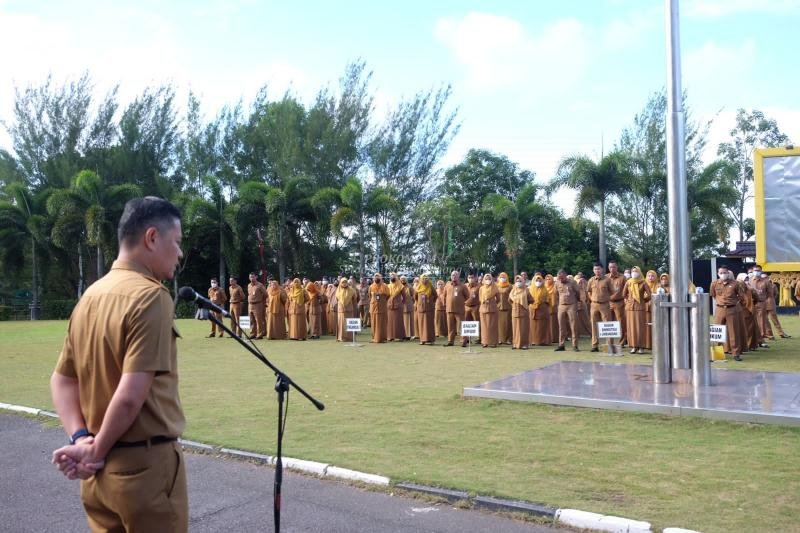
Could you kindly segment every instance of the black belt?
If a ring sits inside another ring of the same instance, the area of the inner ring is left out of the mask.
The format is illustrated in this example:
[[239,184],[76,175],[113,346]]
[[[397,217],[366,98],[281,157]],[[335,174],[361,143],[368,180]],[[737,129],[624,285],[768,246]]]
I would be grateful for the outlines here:
[[176,441],[177,437],[156,436],[149,439],[143,440],[142,441],[128,442],[119,441],[115,443],[112,447],[112,449],[118,448],[122,448],[143,447],[160,444]]
[[717,307],[724,308],[732,308],[738,306],[738,304],[731,305],[727,305],[717,304]]

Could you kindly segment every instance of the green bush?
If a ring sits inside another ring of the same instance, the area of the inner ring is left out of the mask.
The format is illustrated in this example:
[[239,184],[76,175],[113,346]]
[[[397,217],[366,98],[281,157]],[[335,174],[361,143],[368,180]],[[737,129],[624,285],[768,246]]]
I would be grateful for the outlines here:
[[65,300],[47,300],[42,302],[41,307],[41,318],[44,320],[55,320],[68,319],[77,303],[77,299],[69,299]]
[[6,305],[0,305],[0,321],[4,321],[11,320],[13,316],[13,307]]

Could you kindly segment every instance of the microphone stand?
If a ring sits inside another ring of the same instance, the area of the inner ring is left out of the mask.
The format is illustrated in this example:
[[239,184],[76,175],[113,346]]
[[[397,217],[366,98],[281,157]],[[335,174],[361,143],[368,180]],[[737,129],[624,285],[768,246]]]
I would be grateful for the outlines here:
[[298,385],[287,375],[271,363],[251,341],[252,346],[247,344],[212,313],[201,307],[202,314],[226,332],[252,354],[275,373],[276,379],[275,389],[277,393],[278,413],[277,452],[275,467],[274,490],[274,532],[279,533],[280,526],[281,493],[283,468],[282,457],[282,442],[285,428],[284,407],[284,399],[288,397],[289,388],[293,387],[313,404],[319,411],[324,410],[325,406],[314,398]]

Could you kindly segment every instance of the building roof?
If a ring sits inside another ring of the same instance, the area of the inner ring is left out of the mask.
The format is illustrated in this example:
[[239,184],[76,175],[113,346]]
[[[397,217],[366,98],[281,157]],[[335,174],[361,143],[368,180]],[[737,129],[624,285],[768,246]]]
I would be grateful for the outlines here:
[[736,248],[732,250],[725,254],[726,257],[735,257],[744,258],[755,257],[756,253],[756,245],[755,241],[738,241],[736,244]]

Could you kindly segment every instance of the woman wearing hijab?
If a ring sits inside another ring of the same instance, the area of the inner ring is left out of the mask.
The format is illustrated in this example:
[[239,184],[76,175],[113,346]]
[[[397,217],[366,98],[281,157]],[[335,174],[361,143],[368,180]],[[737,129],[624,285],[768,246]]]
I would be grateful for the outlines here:
[[668,273],[662,273],[659,277],[659,288],[664,289],[665,293],[670,294],[670,277]]
[[499,294],[498,307],[498,344],[512,344],[512,324],[511,305],[509,299],[510,292],[513,288],[508,280],[508,276],[505,272],[501,272],[498,276],[498,280],[496,285]]
[[552,341],[551,316],[551,295],[545,286],[545,279],[539,274],[535,274],[528,291],[531,297],[529,305],[530,337],[530,344],[543,346],[550,345]]
[[646,312],[651,295],[650,290],[642,275],[641,269],[637,266],[631,268],[631,278],[627,280],[623,289],[623,298],[625,302],[626,318],[627,340],[633,354],[639,353],[640,354],[644,353],[646,321]]
[[390,276],[388,306],[388,321],[387,336],[389,341],[397,340],[400,341],[405,340],[406,336],[403,320],[403,313],[405,305],[405,288],[398,277],[396,273],[391,273]]
[[324,307],[322,303],[322,296],[319,292],[319,289],[315,283],[309,281],[306,285],[307,302],[306,302],[308,322],[308,333],[310,338],[315,339],[319,338],[322,333],[322,315],[324,312]]
[[519,349],[528,350],[530,342],[530,332],[529,305],[534,301],[531,295],[524,285],[522,276],[516,275],[514,285],[509,291],[508,296],[508,301],[510,308],[512,335],[512,349]]
[[373,282],[369,287],[370,301],[370,308],[372,335],[371,343],[385,343],[387,340],[388,318],[387,314],[388,310],[388,299],[390,294],[388,286],[384,283],[380,273],[374,273]]
[[358,300],[358,294],[354,288],[350,286],[350,282],[345,276],[339,280],[339,284],[336,293],[337,306],[336,313],[338,322],[337,329],[337,341],[343,341],[347,340],[346,321],[347,318],[358,318],[358,312],[357,308]]
[[405,334],[405,340],[416,337],[415,328],[414,295],[414,287],[408,284],[406,276],[401,276],[400,281],[403,286],[404,294],[403,321]]
[[328,329],[327,333],[336,336],[337,334],[338,321],[337,312],[338,304],[336,295],[337,293],[339,282],[336,277],[328,286],[328,289],[326,293],[327,301],[327,305],[326,314]]
[[742,322],[744,327],[744,346],[749,351],[757,350],[761,342],[760,330],[756,321],[755,291],[747,282],[747,273],[740,273],[737,277],[737,281],[743,289],[741,293],[740,302]]
[[282,340],[286,338],[286,311],[287,295],[276,280],[271,280],[267,291],[268,295],[267,316],[267,339]]
[[418,325],[418,335],[420,345],[428,344],[433,345],[435,341],[435,309],[438,302],[437,294],[427,274],[421,275],[415,293],[415,308],[416,322]]
[[[652,349],[652,329],[650,325],[652,322],[652,301],[647,304],[645,318],[645,343],[644,347],[649,350]],[[652,270],[649,270],[646,275],[645,280],[651,295],[656,293],[659,287],[659,283],[656,271]]]
[[498,339],[498,303],[500,296],[491,274],[486,273],[483,278],[479,293],[479,303],[480,331],[481,343],[483,347],[497,347]]
[[437,295],[435,307],[435,333],[437,337],[447,337],[448,333],[447,318],[446,306],[445,283],[443,280],[438,280],[436,287],[436,295]]
[[544,286],[549,297],[548,301],[549,307],[549,319],[550,337],[549,335],[550,342],[556,342],[559,338],[559,327],[557,315],[557,308],[555,304],[556,300],[554,278],[551,274],[547,274],[544,278]]
[[306,312],[306,303],[308,299],[308,294],[303,287],[299,278],[294,278],[289,288],[288,295],[289,309],[288,307],[289,329],[289,338],[293,340],[305,340],[307,335]]

